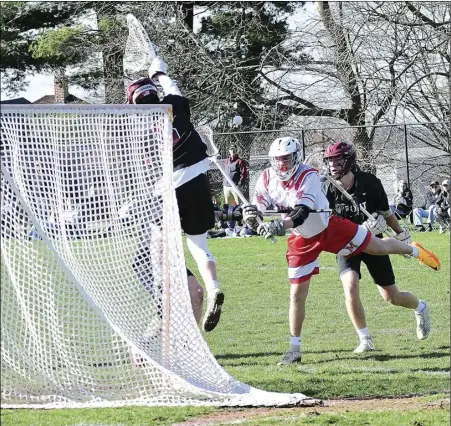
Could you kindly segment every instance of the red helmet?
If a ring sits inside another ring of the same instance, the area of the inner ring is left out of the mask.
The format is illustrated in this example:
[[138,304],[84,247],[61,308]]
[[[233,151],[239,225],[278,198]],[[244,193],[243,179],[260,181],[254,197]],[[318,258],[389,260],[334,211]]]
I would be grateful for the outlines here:
[[127,104],[154,104],[159,102],[157,86],[155,84],[149,77],[144,77],[133,82],[128,86],[126,91],[127,99]]
[[346,142],[342,142],[338,141],[328,146],[323,156],[324,161],[328,164],[329,160],[335,158],[342,158],[343,160],[342,165],[335,165],[331,171],[332,177],[335,179],[340,179],[350,171],[357,171],[356,156],[356,151],[354,145]]

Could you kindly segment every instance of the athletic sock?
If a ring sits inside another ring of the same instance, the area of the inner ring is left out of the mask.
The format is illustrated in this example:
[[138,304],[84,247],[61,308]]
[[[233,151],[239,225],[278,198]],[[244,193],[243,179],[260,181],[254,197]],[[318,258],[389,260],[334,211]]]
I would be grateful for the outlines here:
[[300,337],[301,336],[297,337],[290,336],[290,346],[289,350],[293,352],[297,352],[298,350],[300,353]]
[[361,340],[365,337],[369,337],[370,336],[369,331],[367,327],[361,329],[357,329],[356,331],[358,335],[360,340]]
[[411,246],[412,248],[412,254],[411,254],[414,258],[418,258],[419,254],[419,250],[418,249],[416,246]]
[[209,280],[211,281],[206,281],[205,284],[207,292],[208,293],[216,289],[219,289],[219,282],[215,280]]
[[415,310],[416,313],[420,314],[423,310],[425,307],[426,306],[424,302],[420,300],[418,305],[416,309]]

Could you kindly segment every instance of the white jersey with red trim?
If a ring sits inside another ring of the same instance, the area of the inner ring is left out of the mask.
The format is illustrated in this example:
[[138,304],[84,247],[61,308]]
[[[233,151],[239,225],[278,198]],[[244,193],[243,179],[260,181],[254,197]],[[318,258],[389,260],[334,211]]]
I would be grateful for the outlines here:
[[[254,195],[252,203],[263,213],[271,204],[279,210],[292,209],[297,205],[303,204],[312,209],[329,209],[329,204],[327,199],[322,191],[320,179],[317,170],[306,164],[301,164],[298,169],[290,180],[286,182],[281,181],[277,176],[272,168],[266,168],[256,183]],[[330,213],[311,213],[303,224],[293,229],[293,232],[306,238],[310,238],[320,233],[328,227]]]

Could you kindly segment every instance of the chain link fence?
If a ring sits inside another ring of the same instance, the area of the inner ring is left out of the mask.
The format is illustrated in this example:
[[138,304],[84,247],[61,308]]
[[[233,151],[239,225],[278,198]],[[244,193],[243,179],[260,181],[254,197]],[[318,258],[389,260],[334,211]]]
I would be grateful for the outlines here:
[[[249,177],[248,184],[240,188],[247,199],[251,199],[257,180],[264,168],[269,167],[268,151],[271,144],[278,137],[290,136],[298,139],[302,146],[304,157],[311,153],[324,148],[331,143],[339,140],[352,142],[356,145],[358,153],[358,163],[363,170],[372,171],[382,182],[391,203],[396,193],[398,181],[402,179],[407,181],[414,195],[414,207],[424,206],[425,202],[425,195],[431,181],[441,181],[450,176],[450,123],[427,123],[396,125],[355,127],[343,127],[316,129],[292,129],[265,131],[222,133],[214,133],[214,140],[220,151],[220,159],[226,160],[230,145],[237,145],[239,156],[247,160],[249,165]],[[219,170],[209,170],[209,176],[212,192],[219,203],[223,201],[223,178]]]

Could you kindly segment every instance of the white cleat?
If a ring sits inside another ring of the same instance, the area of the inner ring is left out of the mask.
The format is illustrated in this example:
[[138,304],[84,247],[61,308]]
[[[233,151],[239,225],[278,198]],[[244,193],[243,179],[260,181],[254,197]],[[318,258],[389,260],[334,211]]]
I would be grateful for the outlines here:
[[301,362],[301,357],[302,359],[301,352],[299,351],[287,351],[283,356],[281,360],[278,364],[279,365],[287,365],[296,363]]
[[425,306],[421,313],[419,313],[415,312],[415,314],[417,325],[417,335],[418,339],[423,340],[425,340],[429,335],[431,330],[430,321],[430,316],[429,309],[428,305],[425,304]]
[[354,349],[354,353],[361,353],[373,351],[375,350],[372,340],[370,336],[366,336],[361,339],[359,344],[355,350]]

